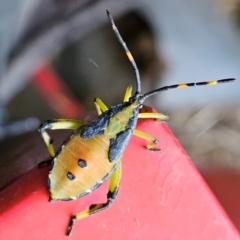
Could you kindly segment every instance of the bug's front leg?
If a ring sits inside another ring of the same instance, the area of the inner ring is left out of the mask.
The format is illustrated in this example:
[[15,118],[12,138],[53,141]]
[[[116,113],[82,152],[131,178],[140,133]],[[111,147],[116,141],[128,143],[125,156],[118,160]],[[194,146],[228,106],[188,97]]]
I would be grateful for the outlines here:
[[158,144],[159,140],[156,138],[144,132],[134,129],[133,132],[134,135],[141,138],[146,140],[152,143],[147,144],[146,147],[148,150],[153,151],[160,152],[161,150],[157,148],[154,148],[154,146]]
[[148,112],[150,113],[139,113],[138,118],[153,118],[159,120],[157,121],[161,121],[168,120],[168,116],[165,115],[161,113],[155,112],[157,113]]
[[76,129],[80,127],[81,126],[86,124],[85,122],[73,119],[51,119],[42,123],[38,129],[41,134],[44,141],[47,147],[49,153],[51,157],[54,157],[55,155],[55,151],[53,145],[53,140],[49,135],[46,130],[47,129],[53,130],[60,129]]
[[94,102],[98,115],[100,115],[104,112],[108,110],[108,107],[104,104],[100,98],[96,98],[95,97]]
[[[148,150],[153,151],[160,152],[161,150],[153,147],[159,142],[158,139],[150,135],[135,129],[133,132],[133,134],[137,136],[150,142],[152,142],[145,146]],[[145,113],[139,113],[138,118],[153,118],[159,121],[163,121],[168,119],[168,116],[164,115],[164,114],[156,112],[156,113],[151,112],[147,112]]]
[[123,102],[128,102],[132,94],[132,86],[128,86],[126,89],[124,97]]
[[69,237],[72,231],[73,225],[76,220],[83,218],[96,213],[104,210],[111,206],[115,199],[117,195],[119,188],[121,176],[121,162],[119,166],[112,175],[110,179],[109,187],[107,195],[107,201],[106,203],[98,204],[92,204],[90,207],[83,211],[71,217],[68,228],[67,234]]
[[[150,142],[152,142],[145,146],[148,150],[153,151],[160,152],[161,150],[153,147],[159,142],[158,139],[150,135],[135,129],[133,132],[133,134],[137,136]],[[146,112],[148,113],[139,113],[138,118],[153,118],[159,121],[163,121],[168,119],[168,116],[165,115],[161,113],[155,112],[157,113],[148,112],[150,113]]]

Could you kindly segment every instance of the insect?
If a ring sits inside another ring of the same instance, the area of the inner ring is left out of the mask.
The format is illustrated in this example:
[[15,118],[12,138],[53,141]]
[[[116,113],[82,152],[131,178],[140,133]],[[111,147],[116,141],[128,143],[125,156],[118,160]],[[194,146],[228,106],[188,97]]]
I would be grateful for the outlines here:
[[[135,129],[138,118],[151,118],[159,120],[166,120],[168,117],[161,113],[139,113],[139,110],[142,106],[146,98],[165,90],[177,88],[181,88],[230,82],[236,80],[232,78],[204,82],[179,84],[162,87],[141,95],[141,83],[138,69],[133,57],[128,49],[119,32],[110,13],[107,10],[107,15],[112,27],[114,33],[125,51],[128,58],[132,65],[135,72],[136,84],[136,91],[132,96],[132,86],[127,86],[123,102],[109,108],[97,97],[94,101],[98,115],[99,116],[89,123],[83,121],[72,119],[54,119],[48,120],[40,125],[39,130],[46,145],[49,153],[53,159],[48,178],[48,186],[50,194],[49,201],[64,200],[74,200],[82,197],[90,193],[102,185],[103,182],[110,179],[107,196],[107,202],[100,204],[93,204],[83,211],[70,218],[67,234],[70,236],[75,220],[97,213],[109,207],[114,201],[117,195],[119,187],[121,175],[121,160],[124,150],[133,134],[148,141],[147,149],[153,151],[160,151],[154,146],[158,143],[158,139],[148,134]],[[47,133],[47,129],[53,130],[60,129],[73,129],[72,133],[64,142],[56,154],[53,145],[53,140]]]

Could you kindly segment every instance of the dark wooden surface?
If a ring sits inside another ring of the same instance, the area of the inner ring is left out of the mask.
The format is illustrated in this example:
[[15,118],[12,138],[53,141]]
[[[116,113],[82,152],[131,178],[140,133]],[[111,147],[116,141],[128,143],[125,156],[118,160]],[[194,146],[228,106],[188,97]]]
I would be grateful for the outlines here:
[[[38,163],[48,159],[50,159],[47,149],[40,134],[37,130],[18,136],[10,137],[1,141],[0,142],[0,189],[7,185],[37,165]],[[70,134],[71,131],[65,130],[59,131],[52,131],[50,133],[54,140],[55,149],[60,145],[65,137]]]

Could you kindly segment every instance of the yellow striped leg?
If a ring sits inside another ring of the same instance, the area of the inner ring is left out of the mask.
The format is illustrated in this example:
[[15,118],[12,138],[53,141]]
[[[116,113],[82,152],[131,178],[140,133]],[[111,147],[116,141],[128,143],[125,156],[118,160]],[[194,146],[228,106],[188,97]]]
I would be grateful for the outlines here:
[[104,210],[111,206],[115,199],[117,195],[119,188],[120,181],[121,177],[121,162],[118,168],[117,168],[110,178],[110,182],[108,191],[107,196],[107,201],[106,203],[98,204],[92,204],[90,207],[79,213],[74,216],[71,217],[67,233],[68,236],[70,236],[75,220],[81,219],[88,216]]
[[60,129],[76,129],[80,127],[81,126],[86,124],[85,122],[73,119],[50,119],[41,124],[38,130],[39,130],[46,145],[49,153],[51,157],[54,157],[55,155],[55,151],[53,145],[53,140],[49,135],[46,130],[47,129],[53,130]]

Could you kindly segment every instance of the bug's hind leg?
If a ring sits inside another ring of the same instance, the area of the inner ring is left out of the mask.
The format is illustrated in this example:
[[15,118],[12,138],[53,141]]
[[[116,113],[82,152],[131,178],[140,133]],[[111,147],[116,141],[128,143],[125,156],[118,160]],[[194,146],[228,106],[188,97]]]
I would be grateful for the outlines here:
[[49,153],[51,157],[54,157],[55,155],[55,151],[53,145],[53,140],[49,135],[46,130],[48,129],[52,130],[61,129],[76,129],[85,124],[86,124],[85,122],[73,119],[51,119],[42,123],[38,129],[41,134],[44,141],[47,147]]
[[148,134],[138,130],[134,129],[133,132],[134,135],[146,140],[150,142],[150,143],[146,145],[146,148],[151,151],[153,151],[160,152],[161,150],[157,148],[154,148],[154,146],[158,144],[159,140],[156,138]]
[[110,206],[111,206],[115,199],[117,195],[119,188],[120,181],[121,175],[121,162],[119,166],[112,175],[110,179],[109,189],[108,190],[107,197],[107,201],[106,203],[98,204],[92,204],[90,207],[83,211],[71,217],[70,222],[68,228],[67,235],[70,236],[75,220],[77,220],[83,218],[101,211],[106,209]]

